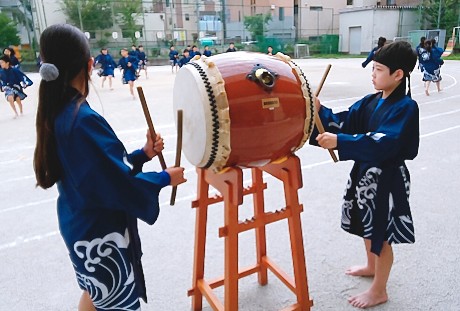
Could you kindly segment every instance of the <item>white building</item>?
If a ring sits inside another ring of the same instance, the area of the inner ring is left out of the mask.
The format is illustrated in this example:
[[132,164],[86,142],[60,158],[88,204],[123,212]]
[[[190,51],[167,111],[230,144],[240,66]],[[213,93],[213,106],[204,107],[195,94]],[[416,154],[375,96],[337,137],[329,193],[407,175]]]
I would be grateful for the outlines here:
[[359,54],[370,51],[376,44],[379,37],[384,37],[389,41],[408,36],[409,31],[419,29],[419,13],[417,7],[405,6],[384,6],[376,5],[376,1],[363,1],[366,6],[355,7],[351,6],[345,9],[340,10],[339,34],[340,36],[339,51],[351,54]]

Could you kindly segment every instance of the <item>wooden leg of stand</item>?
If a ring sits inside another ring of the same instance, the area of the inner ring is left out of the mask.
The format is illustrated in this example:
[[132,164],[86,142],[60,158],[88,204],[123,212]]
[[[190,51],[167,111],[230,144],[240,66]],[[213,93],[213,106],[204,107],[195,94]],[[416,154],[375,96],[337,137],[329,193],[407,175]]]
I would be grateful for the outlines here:
[[[266,285],[268,281],[267,272],[267,266],[263,264],[262,258],[266,256],[266,230],[264,225],[259,227],[255,228],[256,239],[256,243],[257,263],[259,266],[258,277],[258,281],[260,285]],[[254,216],[256,219],[264,217],[264,197],[263,190],[264,192],[262,172],[259,168],[252,168],[252,186],[257,188],[253,195],[254,207]]]
[[209,185],[205,180],[204,176],[205,172],[201,169],[197,169],[198,177],[198,198],[197,200],[199,204],[196,208],[195,238],[194,260],[193,273],[193,285],[194,293],[192,299],[192,310],[197,311],[202,309],[202,302],[203,296],[201,292],[198,288],[198,281],[204,279],[205,255],[207,216],[208,205],[207,204]]
[[285,178],[283,178],[286,204],[291,210],[291,215],[288,219],[293,265],[297,301],[301,311],[309,311],[311,304],[309,296],[307,276],[303,240],[302,229],[300,215],[302,211],[302,207],[299,203],[298,198],[297,188],[290,184],[297,174],[300,176],[300,163],[298,163],[290,170],[285,171]]
[[223,195],[225,199],[224,214],[224,223],[228,230],[228,234],[225,238],[225,265],[224,297],[225,311],[234,311],[238,310],[238,204],[234,204],[231,199],[232,194],[231,192],[238,187],[242,187],[242,180],[241,185],[233,184],[234,185],[229,184],[227,188],[227,193]]
[[297,190],[302,188],[302,178],[299,158],[295,156],[291,156],[284,162],[277,164],[271,163],[262,169],[283,182],[286,202],[286,208],[290,210],[291,214],[288,220],[294,275],[295,291],[297,299],[297,303],[292,307],[296,310],[309,311],[312,304],[309,297],[304,248],[300,215],[302,211],[302,207],[299,203]]
[[206,173],[207,182],[217,189],[222,195],[224,199],[224,228],[225,236],[224,291],[224,300],[225,311],[238,311],[238,247],[238,207],[243,203],[243,174],[241,168],[229,168],[225,173],[217,174],[210,172]]

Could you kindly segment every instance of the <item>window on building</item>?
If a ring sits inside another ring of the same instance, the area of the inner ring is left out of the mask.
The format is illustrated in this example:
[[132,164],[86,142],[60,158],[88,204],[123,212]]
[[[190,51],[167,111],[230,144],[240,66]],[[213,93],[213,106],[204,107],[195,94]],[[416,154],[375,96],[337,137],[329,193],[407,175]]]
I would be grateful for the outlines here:
[[353,5],[353,0],[347,0],[347,5]]
[[188,21],[190,20],[190,16],[187,12],[185,15],[185,20]]
[[388,0],[387,3],[387,5],[396,5],[396,1],[394,0]]
[[238,21],[241,22],[241,11],[238,11]]
[[279,11],[278,13],[279,17],[279,21],[284,21],[285,17],[284,11],[284,7],[279,7]]

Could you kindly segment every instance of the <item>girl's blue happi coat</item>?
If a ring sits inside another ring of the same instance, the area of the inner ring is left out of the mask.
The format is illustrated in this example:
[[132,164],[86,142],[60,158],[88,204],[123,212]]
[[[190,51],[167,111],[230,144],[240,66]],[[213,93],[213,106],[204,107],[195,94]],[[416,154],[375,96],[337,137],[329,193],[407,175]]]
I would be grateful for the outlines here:
[[[355,160],[346,188],[342,210],[342,228],[351,233],[371,240],[371,251],[379,256],[384,242],[393,243],[411,243],[415,241],[413,223],[409,204],[410,176],[404,160],[413,160],[418,153],[419,141],[419,112],[417,103],[408,96],[404,95],[391,94],[387,99],[381,101],[382,92],[365,97],[353,105],[346,111],[335,114],[329,108],[321,107],[319,114],[327,132],[337,134],[338,149],[340,161]],[[317,144],[315,139],[318,134],[316,129],[310,140],[310,144]],[[380,99],[381,105],[377,107]]]
[[145,284],[141,264],[141,247],[137,227],[137,217],[151,225],[155,222],[159,213],[158,196],[161,188],[170,183],[170,177],[166,172],[156,173],[142,173],[142,165],[149,160],[141,149],[128,154],[105,119],[92,110],[86,101],[82,100],[77,97],[58,115],[55,124],[55,135],[59,159],[61,163],[61,179],[57,183],[59,194],[57,205],[60,230],[69,252],[80,288],[88,292],[97,310],[140,310],[139,296],[146,300]]

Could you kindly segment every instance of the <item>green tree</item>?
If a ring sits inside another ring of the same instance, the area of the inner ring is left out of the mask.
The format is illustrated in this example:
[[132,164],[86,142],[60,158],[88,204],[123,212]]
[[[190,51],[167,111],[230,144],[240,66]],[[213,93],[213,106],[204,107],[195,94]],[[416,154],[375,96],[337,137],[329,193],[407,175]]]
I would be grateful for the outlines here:
[[112,0],[63,0],[61,6],[70,23],[84,31],[94,31],[107,29],[113,27],[112,8]]
[[244,16],[244,25],[247,30],[251,33],[253,39],[256,39],[264,36],[265,31],[266,27],[268,24],[272,19],[272,17],[270,13],[266,13],[268,14],[259,14],[251,16]]
[[432,28],[446,29],[447,38],[452,32],[453,27],[459,26],[460,18],[460,7],[459,0],[424,0],[422,4],[422,20],[426,21],[425,27]]
[[116,6],[115,10],[117,14],[117,21],[119,25],[123,32],[123,37],[129,37],[133,45],[137,43],[137,39],[135,36],[135,31],[141,31],[142,27],[137,25],[136,21],[140,16],[142,12],[142,0],[127,0],[119,2]]
[[18,35],[18,32],[16,28],[16,23],[11,20],[5,13],[0,13],[0,47],[6,47],[10,45],[19,45],[20,43],[20,39]]

